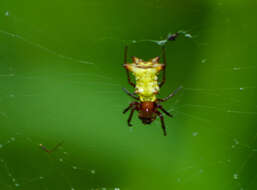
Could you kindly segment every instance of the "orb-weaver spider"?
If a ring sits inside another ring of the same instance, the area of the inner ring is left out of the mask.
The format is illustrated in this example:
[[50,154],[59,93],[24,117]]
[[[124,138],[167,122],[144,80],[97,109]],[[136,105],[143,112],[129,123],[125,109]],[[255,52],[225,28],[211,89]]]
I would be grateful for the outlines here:
[[[136,57],[132,57],[133,63],[127,63],[127,51],[128,47],[126,45],[125,49],[124,60],[124,66],[126,69],[128,79],[128,83],[135,88],[135,92],[133,94],[124,88],[123,89],[128,95],[137,100],[131,103],[123,112],[124,114],[129,110],[131,110],[128,120],[128,126],[132,127],[131,122],[135,110],[139,112],[138,118],[142,120],[142,124],[149,124],[153,122],[158,115],[160,118],[162,127],[165,137],[167,134],[163,116],[159,109],[163,112],[170,117],[174,117],[170,113],[165,110],[160,104],[160,102],[165,102],[176,94],[182,87],[177,88],[177,89],[165,98],[155,98],[159,91],[159,88],[165,83],[166,77],[165,73],[166,63],[165,47],[163,45],[162,50],[163,64],[159,63],[160,57],[156,57],[148,61],[144,61]],[[136,79],[136,84],[133,83],[130,78],[129,72],[132,72]],[[161,70],[163,70],[162,81],[158,83],[158,75]]]

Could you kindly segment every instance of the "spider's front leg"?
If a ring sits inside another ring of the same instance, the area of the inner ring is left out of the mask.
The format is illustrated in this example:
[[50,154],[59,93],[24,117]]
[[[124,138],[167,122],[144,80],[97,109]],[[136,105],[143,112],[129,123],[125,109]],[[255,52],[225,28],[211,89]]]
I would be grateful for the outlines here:
[[163,69],[162,80],[159,84],[159,85],[161,88],[164,83],[165,83],[166,79],[166,59],[165,46],[163,46],[162,49],[162,53],[164,68]]
[[156,111],[156,113],[160,118],[162,127],[164,134],[164,136],[168,136],[167,135],[166,129],[163,116],[161,113],[162,112]]
[[124,115],[128,110],[132,109],[131,110],[129,117],[127,121],[128,122],[128,126],[131,127],[132,126],[131,122],[133,115],[134,111],[137,110],[138,110],[138,103],[137,102],[133,102],[123,111]]
[[[135,84],[131,81],[129,72],[127,68],[126,69],[127,76],[128,78],[128,82],[131,86],[135,87]],[[128,46],[125,46],[124,55],[124,65],[127,64],[127,54]]]

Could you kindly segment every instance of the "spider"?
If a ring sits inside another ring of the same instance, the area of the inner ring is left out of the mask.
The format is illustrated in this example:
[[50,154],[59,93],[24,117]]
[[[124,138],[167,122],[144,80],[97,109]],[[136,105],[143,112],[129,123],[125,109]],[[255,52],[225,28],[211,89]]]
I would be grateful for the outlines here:
[[[129,92],[127,89],[123,88],[123,89],[128,95],[137,100],[131,103],[123,112],[124,114],[128,111],[131,110],[129,117],[127,121],[130,128],[132,126],[131,121],[135,110],[138,111],[138,116],[140,120],[141,120],[143,124],[151,124],[159,115],[161,122],[161,124],[163,131],[165,137],[167,134],[163,114],[158,110],[160,110],[170,117],[174,117],[160,105],[161,102],[165,102],[176,94],[182,87],[182,85],[174,91],[165,98],[156,98],[156,96],[159,92],[159,90],[165,82],[166,78],[165,74],[166,62],[165,48],[163,45],[162,50],[163,64],[159,63],[160,57],[156,57],[148,61],[144,61],[136,57],[132,56],[133,63],[127,63],[127,51],[128,47],[126,45],[125,49],[124,60],[124,66],[126,70],[128,79],[128,83],[136,89],[134,93]],[[133,83],[130,78],[129,72],[132,72],[135,77],[136,83]],[[162,80],[161,82],[158,82],[158,75],[161,70],[163,71]]]

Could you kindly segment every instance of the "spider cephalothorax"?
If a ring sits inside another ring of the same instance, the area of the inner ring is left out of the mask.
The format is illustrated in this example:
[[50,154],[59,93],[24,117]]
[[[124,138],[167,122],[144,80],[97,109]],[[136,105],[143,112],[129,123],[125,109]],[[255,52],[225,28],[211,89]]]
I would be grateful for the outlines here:
[[155,102],[147,101],[146,102],[142,102],[140,105],[139,114],[138,116],[140,120],[141,119],[144,124],[149,124],[156,119],[156,115],[155,111],[156,107]]
[[[165,82],[165,73],[166,63],[165,50],[164,45],[162,49],[163,51],[163,64],[159,63],[160,57],[156,57],[148,61],[144,61],[136,57],[132,57],[133,62],[128,64],[127,59],[127,47],[125,47],[125,54],[124,67],[126,68],[128,79],[129,84],[133,86],[135,90],[133,94],[124,88],[123,90],[130,96],[137,100],[137,101],[131,103],[123,112],[124,114],[129,110],[131,110],[128,120],[128,125],[132,127],[131,122],[132,117],[135,110],[138,111],[138,116],[140,120],[141,120],[143,124],[149,124],[153,122],[158,115],[160,117],[163,131],[165,136],[167,135],[163,117],[162,113],[159,110],[163,111],[168,116],[172,117],[172,115],[163,108],[160,104],[160,102],[163,102],[174,96],[181,87],[176,90],[167,97],[162,99],[156,97],[160,89]],[[129,71],[135,76],[136,83],[133,83],[130,79]],[[158,75],[160,71],[163,71],[162,80],[161,82],[158,82]]]

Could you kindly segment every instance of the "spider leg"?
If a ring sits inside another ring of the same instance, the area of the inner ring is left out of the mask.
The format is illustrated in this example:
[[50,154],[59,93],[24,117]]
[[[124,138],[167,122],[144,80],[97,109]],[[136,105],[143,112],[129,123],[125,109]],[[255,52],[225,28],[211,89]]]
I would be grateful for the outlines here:
[[128,46],[125,46],[124,53],[124,64],[128,63],[127,62],[127,56]]
[[[135,84],[131,81],[130,76],[128,69],[126,69],[127,76],[128,78],[128,82],[131,86],[135,87]],[[125,46],[124,55],[124,64],[127,64],[127,54],[128,46]]]
[[122,113],[126,113],[127,111],[135,106],[137,109],[137,105],[138,103],[137,102],[133,102],[130,104],[129,105]]
[[170,117],[173,117],[173,115],[171,114],[162,107],[161,105],[157,104],[157,107],[161,109],[164,113]]
[[166,129],[163,116],[161,113],[162,112],[157,111],[156,112],[160,118],[163,131],[164,132],[164,136],[168,136],[167,135]]
[[158,99],[158,101],[163,102],[167,101],[169,99],[175,95],[179,90],[183,88],[181,85],[180,87],[179,87],[174,91],[166,97],[164,98]]
[[125,110],[124,108],[123,114],[124,114],[135,105],[138,103],[136,102],[132,102]]
[[122,88],[124,92],[133,98],[137,100],[139,100],[139,96],[138,98],[134,93],[129,92],[126,88]]
[[166,59],[165,46],[162,46],[162,54],[164,67],[163,70],[162,80],[159,84],[159,85],[161,88],[164,83],[165,83],[166,79]]
[[124,108],[123,114],[124,114],[131,108],[130,104],[125,110]]
[[136,107],[133,107],[131,110],[128,120],[128,126],[131,127],[133,125],[129,122],[131,122],[133,115],[133,114],[136,109]]
[[131,109],[131,110],[128,120],[128,126],[132,126],[130,122],[131,122],[133,115],[134,111],[137,110],[138,110],[138,103],[137,102],[133,102],[122,112],[125,113],[130,109]]

